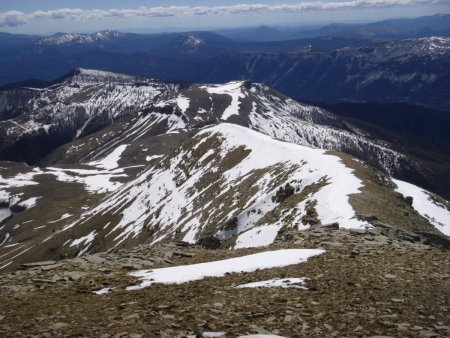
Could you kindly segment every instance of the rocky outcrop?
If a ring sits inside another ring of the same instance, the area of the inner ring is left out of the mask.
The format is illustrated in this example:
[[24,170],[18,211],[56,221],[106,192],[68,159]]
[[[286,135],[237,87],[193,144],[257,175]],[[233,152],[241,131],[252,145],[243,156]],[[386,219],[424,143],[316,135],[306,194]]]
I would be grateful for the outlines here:
[[[0,335],[15,336],[17,332],[33,335],[42,332],[52,335],[83,335],[105,337],[180,337],[191,335],[202,337],[204,332],[223,332],[224,337],[235,337],[246,334],[269,334],[289,337],[306,336],[310,337],[339,336],[395,337],[400,336],[423,337],[444,337],[450,334],[448,286],[450,275],[448,252],[420,241],[413,242],[400,236],[383,235],[381,226],[359,232],[323,226],[300,232],[287,231],[274,245],[267,248],[240,250],[206,250],[198,246],[187,246],[181,243],[142,245],[130,250],[123,249],[55,262],[50,261],[23,265],[22,270],[0,275],[0,289],[3,304],[0,308]],[[209,278],[189,283],[168,285],[155,284],[143,290],[125,291],[126,286],[139,282],[129,275],[129,271],[205,262],[287,247],[292,248],[324,248],[326,252],[304,263],[281,268],[260,270],[250,273],[235,273],[216,278]],[[290,288],[235,288],[242,284],[276,278],[287,280],[295,277],[305,278],[306,289]],[[47,311],[41,311],[44,303]]]

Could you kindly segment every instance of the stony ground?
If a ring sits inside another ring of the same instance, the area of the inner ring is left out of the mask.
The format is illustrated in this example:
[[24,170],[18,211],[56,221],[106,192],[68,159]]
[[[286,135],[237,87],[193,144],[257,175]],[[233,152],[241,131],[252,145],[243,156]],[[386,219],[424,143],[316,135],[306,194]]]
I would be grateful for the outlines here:
[[[208,250],[194,246],[184,246],[180,243],[165,243],[152,248],[142,245],[134,249],[98,254],[69,260],[23,265],[20,270],[0,276],[0,337],[19,337],[26,336],[49,337],[178,337],[197,334],[200,338],[204,332],[225,332],[225,337],[235,337],[245,334],[274,334],[290,337],[450,337],[450,256],[448,251],[422,238],[411,238],[404,234],[376,229],[364,232],[327,228],[316,228],[301,232],[286,231],[270,248],[239,250]],[[287,248],[325,248],[327,253],[315,257],[304,263],[276,269],[261,270],[251,273],[229,274],[221,278],[211,278],[179,285],[156,285],[137,291],[125,291],[125,287],[140,281],[129,276],[128,272],[139,269],[211,261],[265,250]],[[275,278],[307,277],[307,289],[253,288],[234,288],[239,284]],[[105,287],[114,287],[113,292],[98,296],[92,292]]]

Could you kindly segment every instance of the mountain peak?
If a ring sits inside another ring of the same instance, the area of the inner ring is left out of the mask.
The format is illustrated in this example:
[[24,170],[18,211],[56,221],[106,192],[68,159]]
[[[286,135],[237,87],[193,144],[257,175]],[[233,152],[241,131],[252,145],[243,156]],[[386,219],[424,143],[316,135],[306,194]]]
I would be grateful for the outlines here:
[[205,41],[193,35],[187,35],[185,38],[184,43],[183,43],[185,46],[194,47],[204,44],[205,44]]
[[97,42],[101,41],[105,41],[123,36],[126,33],[122,33],[116,30],[109,30],[109,29],[90,34],[70,33],[58,33],[51,36],[39,39],[37,43],[41,45],[54,45],[77,44],[88,44]]
[[414,54],[431,55],[444,54],[448,54],[450,51],[450,37],[436,36],[430,36],[432,37],[415,38],[411,39],[407,39],[400,42],[401,44],[403,41],[403,49],[406,51],[410,50],[414,51]]
[[113,80],[118,81],[136,81],[137,77],[129,75],[113,72],[102,70],[90,69],[78,67],[68,74],[68,78],[85,81],[88,79],[94,79],[102,81],[109,80],[109,81]]

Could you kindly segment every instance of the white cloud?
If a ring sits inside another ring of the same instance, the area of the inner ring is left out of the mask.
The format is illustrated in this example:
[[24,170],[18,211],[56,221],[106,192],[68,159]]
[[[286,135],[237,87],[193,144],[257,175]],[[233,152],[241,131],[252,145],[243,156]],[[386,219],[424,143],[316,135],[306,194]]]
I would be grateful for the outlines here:
[[28,16],[25,14],[21,12],[17,11],[8,11],[6,12],[0,13],[0,27],[14,27],[19,26],[25,24],[28,20]]
[[450,3],[450,0],[351,0],[338,2],[328,1],[302,2],[295,4],[240,4],[224,6],[194,6],[196,7],[182,6],[150,7],[142,7],[134,9],[80,9],[66,8],[54,10],[38,11],[27,13],[16,11],[9,11],[0,13],[0,27],[13,27],[22,25],[33,19],[62,20],[87,20],[107,18],[157,17],[190,16],[223,15],[249,14],[275,12],[287,12],[331,10],[358,8],[366,8],[428,4]]

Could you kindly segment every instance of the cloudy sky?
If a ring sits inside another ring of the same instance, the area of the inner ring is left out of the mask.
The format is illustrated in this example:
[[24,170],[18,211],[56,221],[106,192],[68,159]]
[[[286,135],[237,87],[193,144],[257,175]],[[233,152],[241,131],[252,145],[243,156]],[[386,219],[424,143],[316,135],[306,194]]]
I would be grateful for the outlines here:
[[154,31],[235,27],[252,26],[266,24],[284,25],[296,24],[305,25],[318,23],[370,21],[391,18],[420,16],[441,13],[450,13],[450,0],[307,0],[303,1],[287,0],[272,1],[264,0],[196,0],[192,1],[184,0],[58,0],[0,0],[0,31],[16,33],[50,34],[56,32],[90,32],[105,29],[117,29],[125,31]]

